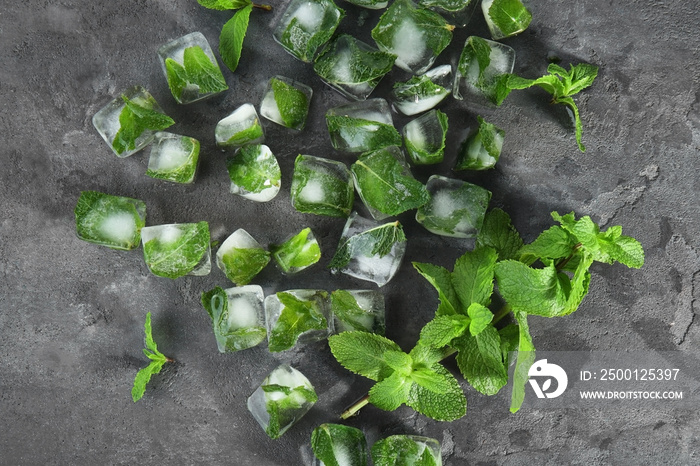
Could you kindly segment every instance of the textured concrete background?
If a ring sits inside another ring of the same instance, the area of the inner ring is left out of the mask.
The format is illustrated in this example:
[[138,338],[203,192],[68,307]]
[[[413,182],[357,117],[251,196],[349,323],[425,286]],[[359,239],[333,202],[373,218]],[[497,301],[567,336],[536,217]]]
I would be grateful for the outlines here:
[[[149,274],[140,251],[115,251],[80,241],[75,236],[73,209],[81,190],[93,189],[145,200],[149,225],[207,220],[217,241],[242,226],[264,245],[311,225],[323,245],[321,265],[295,277],[284,277],[270,266],[255,280],[269,292],[301,287],[326,289],[367,287],[371,284],[330,274],[325,267],[337,244],[344,221],[301,214],[290,208],[288,189],[294,158],[299,152],[351,162],[352,158],[332,151],[323,119],[324,110],[345,101],[271,40],[270,30],[287,2],[274,3],[275,13],[254,12],[238,72],[223,71],[231,89],[222,96],[186,107],[174,104],[156,57],[157,47],[188,32],[202,31],[217,51],[219,30],[230,14],[205,10],[193,0],[140,0],[107,2],[30,0],[4,3],[0,12],[0,206],[0,464],[216,464],[263,465],[300,464],[300,450],[316,425],[328,421],[369,387],[368,381],[342,370],[323,342],[277,356],[262,347],[227,356],[218,353],[208,317],[199,303],[200,292],[228,282],[215,266],[210,276],[166,280]],[[440,107],[450,115],[451,135],[445,164],[414,172],[424,182],[432,171],[473,181],[493,191],[492,206],[504,207],[528,242],[551,223],[549,211],[586,213],[605,226],[618,224],[643,243],[648,257],[641,271],[595,264],[590,293],[575,315],[558,319],[530,318],[535,345],[542,350],[696,350],[700,328],[694,320],[700,284],[700,216],[697,174],[700,139],[699,36],[700,12],[695,1],[622,1],[530,2],[534,19],[528,31],[505,42],[517,51],[516,73],[529,77],[542,75],[550,52],[562,58],[563,63],[585,61],[601,66],[595,85],[577,98],[584,123],[585,154],[578,152],[565,109],[548,106],[545,93],[535,89],[513,93],[500,109],[477,109],[451,99]],[[446,464],[699,464],[700,411],[668,405],[510,412],[507,408],[466,388],[470,406],[466,416],[455,423],[436,423],[406,408],[388,414],[369,407],[349,424],[363,428],[371,440],[396,433],[419,433],[440,439]],[[314,87],[310,124],[302,134],[291,134],[267,123],[267,142],[279,159],[286,188],[270,203],[257,204],[229,194],[224,155],[214,146],[214,124],[243,102],[259,103],[266,80],[274,74],[290,75]],[[202,140],[201,166],[195,185],[181,186],[146,178],[147,151],[118,160],[91,126],[92,114],[132,84],[145,85],[177,123],[173,130]],[[388,335],[408,350],[436,307],[437,295],[411,267],[410,261],[429,261],[449,267],[470,243],[429,235],[408,214],[400,216],[409,237],[406,261],[393,281],[382,289],[387,301]],[[280,440],[270,441],[246,410],[245,401],[266,374],[281,361],[291,362],[309,377],[321,397],[315,408]],[[450,173],[457,144],[479,113],[507,131],[504,153],[496,171],[476,175]],[[129,396],[133,377],[147,363],[142,354],[144,315],[153,311],[155,336],[162,351],[177,360],[149,384],[145,397],[135,405]],[[459,30],[437,64],[451,62],[469,34],[487,36],[483,20],[478,13],[467,30]],[[355,33],[364,20],[364,34],[376,23],[377,17],[342,3],[349,13],[341,29]],[[378,95],[407,75],[395,69],[381,84]],[[409,120],[396,116],[397,128]]]

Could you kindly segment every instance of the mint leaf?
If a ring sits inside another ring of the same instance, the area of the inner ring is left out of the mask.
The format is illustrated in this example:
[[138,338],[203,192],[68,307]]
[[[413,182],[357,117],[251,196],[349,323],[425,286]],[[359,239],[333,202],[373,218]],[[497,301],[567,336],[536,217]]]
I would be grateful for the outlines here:
[[242,8],[251,4],[251,0],[197,0],[200,5],[204,7],[209,9],[220,10],[233,10],[237,9]]
[[130,250],[136,248],[141,240],[141,229],[145,226],[146,212],[146,206],[143,201],[126,197],[115,196],[95,191],[82,191],[74,210],[76,225],[76,232],[79,239],[92,243],[101,245],[120,250]]
[[258,144],[242,146],[233,157],[227,158],[226,164],[230,180],[237,186],[242,188],[248,193],[260,193],[267,189],[281,186],[281,172],[279,164],[276,158],[267,146]]
[[152,336],[151,323],[151,313],[147,312],[144,328],[146,349],[143,350],[145,354],[151,361],[147,367],[139,370],[134,380],[132,391],[132,398],[134,402],[139,401],[144,395],[146,386],[152,375],[159,373],[163,366],[169,359],[159,352],[156,344]]
[[471,320],[469,324],[469,331],[472,336],[478,336],[484,329],[488,328],[494,316],[492,312],[486,307],[479,303],[475,302],[468,307],[468,315]]
[[322,158],[299,154],[295,161],[291,189],[292,204],[296,210],[305,213],[345,218],[351,214],[354,198],[354,188],[349,170],[344,163]]
[[440,303],[436,312],[436,316],[459,314],[463,314],[464,312],[452,282],[451,272],[444,268],[433,264],[413,262],[414,267],[438,292]]
[[540,234],[536,240],[529,244],[522,247],[520,251],[521,261],[530,264],[537,259],[548,258],[554,259],[567,257],[573,253],[575,249],[577,241],[575,237],[563,228],[558,226],[553,226]]
[[309,102],[305,93],[293,86],[279,79],[272,77],[270,83],[275,101],[281,117],[286,127],[297,129],[301,129],[305,124],[308,112]]
[[224,266],[224,270],[226,277],[239,287],[247,284],[270,262],[270,252],[260,248],[235,248],[231,251],[227,251],[220,259]]
[[468,137],[464,142],[460,150],[454,170],[485,170],[493,168],[499,160],[505,136],[505,132],[501,129],[490,123],[485,121],[482,117],[478,116],[478,130]]
[[355,297],[349,292],[345,290],[336,290],[331,293],[331,310],[336,319],[340,320],[345,326],[358,331],[366,331],[383,335],[385,330],[383,319],[379,319],[371,310],[366,310],[361,307]]
[[193,138],[185,136],[178,136],[161,139],[158,144],[165,144],[163,151],[176,150],[188,155],[182,161],[180,165],[166,168],[162,168],[156,164],[154,168],[151,168],[151,163],[149,163],[149,167],[146,172],[146,175],[156,179],[161,179],[184,184],[190,183],[194,181],[199,158],[200,146],[200,142]]
[[477,248],[486,246],[494,248],[498,253],[498,260],[515,259],[519,257],[518,252],[524,244],[519,234],[512,224],[509,215],[500,209],[496,208],[486,214],[482,227],[477,234],[476,243]]
[[232,18],[224,24],[220,34],[219,51],[223,62],[233,73],[238,66],[242,51],[243,43],[249,23],[249,19],[253,6],[249,4],[236,12]]
[[478,303],[488,307],[493,289],[494,268],[497,260],[497,253],[493,248],[487,247],[481,247],[472,251],[468,251],[455,262],[454,270],[451,277],[454,288],[464,310],[474,303]]
[[[218,286],[207,292],[202,293],[201,298],[202,305],[208,313],[212,321],[212,325],[218,348],[221,353],[238,351],[256,346],[266,338],[267,332],[263,326],[241,327],[235,323],[235,319],[230,322],[230,313],[237,311],[229,307],[229,302],[227,292]],[[259,298],[262,299],[262,291]],[[262,312],[262,302],[260,308]]]
[[[315,8],[294,14],[285,26],[282,22],[279,27],[285,27],[281,34],[274,36],[287,51],[300,60],[309,63],[313,60],[318,48],[330,40],[339,24],[345,13],[332,2],[327,3],[315,3]],[[307,17],[319,16],[318,21],[310,21]]]
[[436,364],[452,354],[452,350],[449,348],[436,348],[425,345],[419,340],[409,354],[412,358],[414,367],[432,367]]
[[352,331],[330,336],[328,340],[331,352],[341,365],[350,371],[376,381],[383,380],[394,372],[384,359],[384,354],[391,351],[401,352],[400,347],[392,341],[384,337],[375,334],[359,331]]
[[151,96],[147,99],[131,100],[123,94],[121,98],[125,102],[125,106],[120,113],[119,118],[120,127],[115,136],[112,145],[117,154],[121,154],[126,151],[134,150],[136,146],[136,141],[141,134],[146,130],[155,131],[163,130],[174,124],[174,120],[163,113],[154,109],[158,105]]
[[[433,439],[404,435],[395,435],[376,441],[372,447],[371,452],[372,459],[374,466],[437,466],[441,464],[440,446],[438,442]],[[433,455],[433,451],[437,452],[437,458]]]
[[369,257],[376,256],[382,257],[390,253],[395,244],[399,242],[405,242],[406,240],[402,225],[398,221],[378,226],[358,233],[342,240],[328,266],[329,268],[337,270],[347,266],[355,255],[362,254]]
[[438,421],[453,421],[465,415],[467,402],[463,392],[458,382],[445,368],[436,363],[432,368],[437,374],[443,376],[446,383],[446,389],[439,393],[430,390],[416,383],[412,384],[406,404],[418,412]]
[[402,351],[388,351],[383,354],[383,358],[386,363],[391,369],[400,374],[404,376],[407,376],[411,374],[413,362],[412,357]]
[[513,386],[512,390],[510,411],[515,414],[520,408],[524,400],[526,383],[529,378],[529,369],[535,361],[535,350],[529,330],[526,313],[521,311],[515,311],[513,313],[518,324],[519,334],[518,351],[516,365],[513,376]]
[[165,61],[167,82],[172,94],[178,102],[180,102],[180,98],[188,83],[188,79],[187,72],[184,67],[171,58],[166,58]]
[[198,92],[201,94],[216,93],[229,89],[221,71],[216,63],[212,62],[211,58],[207,55],[201,47],[197,46],[185,48],[183,62],[189,83],[197,85],[199,88]]
[[[328,129],[331,136],[331,142],[334,148],[338,150],[346,150],[352,152],[359,152],[375,150],[390,146],[400,146],[402,143],[402,137],[394,126],[385,123],[342,115],[330,115],[327,113],[325,117]],[[337,139],[341,140],[344,145],[340,145]]]
[[488,10],[488,15],[496,28],[495,32],[489,23],[492,35],[496,39],[500,39],[512,36],[525,30],[529,25],[532,19],[531,13],[526,9],[520,0],[494,0]]
[[481,393],[488,395],[495,395],[508,381],[508,375],[504,364],[499,333],[493,326],[487,325],[478,335],[466,334],[462,337],[454,341],[454,346],[459,352],[456,358],[459,369],[469,384]]
[[435,393],[441,394],[452,390],[453,385],[450,379],[451,375],[446,375],[442,372],[438,372],[435,368],[415,368],[410,374],[411,380],[421,387]]
[[[447,115],[438,110],[433,110],[414,120],[406,125],[403,130],[404,142],[407,151],[412,162],[417,165],[435,164],[443,161],[447,133],[449,125]],[[432,136],[426,137],[424,124],[428,127],[437,122],[435,130],[440,134],[439,139],[432,140]]]
[[375,49],[347,34],[341,34],[324,48],[314,61],[314,71],[325,81],[331,84],[340,86],[366,84],[370,90],[377,86],[382,77],[388,73],[393,66],[396,56],[392,54]]
[[407,402],[412,382],[398,372],[394,372],[388,377],[376,383],[369,391],[370,397],[368,401],[380,409],[388,411],[393,411],[403,404]]
[[[322,462],[326,466],[341,466],[345,465],[362,466],[367,466],[367,459],[368,451],[366,438],[361,430],[353,427],[337,424],[324,423],[314,429],[311,435],[311,447],[316,458]],[[340,450],[336,456],[336,448]],[[343,460],[347,457],[347,462]]]
[[278,320],[270,330],[269,343],[268,347],[270,352],[280,352],[292,348],[296,343],[300,335],[306,332],[314,330],[323,330],[327,328],[328,323],[316,300],[302,300],[287,292],[279,292],[275,294],[283,307],[280,313]]
[[558,272],[553,264],[542,269],[534,269],[518,261],[506,260],[498,263],[495,268],[495,274],[498,281],[499,292],[512,308],[532,314],[551,317],[558,315],[564,308],[566,304],[566,296],[558,277]]
[[316,263],[320,260],[321,254],[320,248],[310,228],[305,228],[288,240],[279,245],[272,245],[270,248],[273,256],[284,273],[294,273]]
[[[150,271],[156,275],[173,279],[186,275],[194,270],[203,260],[209,251],[210,243],[210,235],[207,221],[197,223],[170,225],[146,228],[158,228],[153,239],[148,240],[143,244],[144,254],[144,259]],[[169,232],[178,234],[159,235],[163,228],[170,228]]]
[[470,325],[471,320],[469,317],[461,315],[442,315],[436,317],[422,328],[419,341],[429,346],[438,348],[449,345],[453,339],[462,336]]

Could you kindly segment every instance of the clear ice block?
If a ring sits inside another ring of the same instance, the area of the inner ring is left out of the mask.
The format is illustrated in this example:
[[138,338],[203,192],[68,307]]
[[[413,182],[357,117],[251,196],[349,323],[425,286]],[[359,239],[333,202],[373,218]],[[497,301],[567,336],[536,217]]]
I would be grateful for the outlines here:
[[324,82],[335,89],[348,98],[358,100],[365,100],[372,92],[383,77],[392,69],[396,56],[381,51],[347,34],[342,34],[325,46],[314,62],[314,69]]
[[307,378],[299,371],[283,363],[269,374],[251,396],[247,399],[247,406],[252,415],[268,435],[275,440],[285,433],[288,429],[308,412],[318,399],[314,388]]
[[274,39],[291,54],[300,60],[311,63],[318,49],[330,39],[344,15],[344,11],[336,6],[332,0],[292,0],[280,20],[273,34]]
[[141,240],[141,230],[145,226],[146,206],[143,201],[126,197],[116,196],[94,191],[82,191],[74,211],[76,220],[76,230],[78,238],[88,242],[121,250],[128,250],[136,248]]
[[469,135],[462,145],[454,168],[455,171],[464,170],[484,170],[493,168],[499,159],[501,153],[505,135],[505,131],[486,121],[479,115],[478,120],[479,125],[478,130]]
[[[155,131],[164,130],[175,122],[167,116],[150,93],[140,86],[135,86],[128,89],[101,109],[93,116],[92,121],[94,127],[118,157],[127,157],[137,152],[153,141]],[[147,118],[141,118],[128,108],[126,100],[135,106],[138,113]],[[129,122],[129,126],[122,128],[122,122]],[[126,116],[120,119],[123,113]]]
[[332,144],[335,149],[342,151],[356,153],[374,150],[389,146],[402,144],[401,136],[393,125],[390,109],[386,99],[376,98],[339,106],[328,110],[326,114],[326,120]]
[[211,96],[228,89],[214,54],[207,40],[201,32],[193,32],[170,42],[159,48],[158,54],[162,68],[173,96],[178,103],[185,104],[197,101]]
[[385,8],[388,4],[388,0],[344,0],[353,4],[364,8],[377,10]]
[[[387,224],[383,224],[361,217],[354,211],[346,223],[339,242],[338,250],[329,266],[334,273],[340,272],[356,278],[373,282],[380,287],[388,283],[397,271],[403,259],[406,246],[406,240],[401,226],[398,221]],[[394,240],[388,252],[379,251],[382,238],[376,234],[379,228],[386,228],[393,229],[388,233],[393,235]]]
[[465,27],[469,22],[479,1],[477,0],[418,0],[418,5],[425,8],[428,8],[438,13],[446,19],[451,24],[457,27]]
[[270,261],[270,253],[264,248],[249,234],[243,229],[239,229],[234,232],[222,243],[217,252],[216,257],[216,264],[233,283],[240,286],[248,284]]
[[296,130],[302,130],[305,125],[313,92],[312,88],[295,80],[281,76],[275,76],[270,79],[261,104],[260,109],[261,115],[271,121],[288,128]]
[[460,180],[434,175],[429,178],[426,186],[430,194],[431,199],[428,203],[418,209],[416,215],[416,221],[432,233],[444,236],[463,238],[474,238],[482,227],[488,204],[491,198],[491,192],[479,186]]
[[146,175],[155,178],[179,183],[188,184],[194,182],[198,164],[200,148],[200,142],[194,138],[166,132],[158,132],[152,145]]
[[271,200],[278,194],[281,184],[281,173],[278,161],[268,146],[259,144],[251,144],[238,149],[234,156],[227,158],[226,164],[230,180],[230,192],[250,200],[258,202],[266,202]]
[[268,345],[270,352],[281,352],[292,348],[297,344],[302,345],[326,339],[333,331],[333,322],[330,318],[330,314],[327,291],[300,289],[286,291],[267,296],[264,303],[268,336]]
[[202,293],[202,304],[211,318],[218,349],[222,353],[239,351],[256,346],[266,339],[264,304],[264,294],[262,288],[256,285],[248,285],[239,287],[229,288],[225,290],[218,286],[208,292]]
[[346,218],[351,213],[354,199],[354,187],[350,171],[344,163],[328,159],[299,154],[295,161],[294,172],[291,185],[291,199],[293,207],[299,212]]
[[196,223],[169,224],[145,227],[140,231],[144,250],[144,259],[150,271],[155,275],[173,279],[186,275],[202,276],[210,273],[211,265],[210,237],[208,223],[203,221]]
[[339,332],[358,330],[385,335],[385,303],[383,294],[377,290],[335,290],[330,297],[330,304],[334,322],[335,332]]
[[432,109],[448,96],[452,90],[452,67],[449,65],[442,65],[428,71],[424,74],[419,76],[415,76],[406,82],[400,83],[395,83],[391,95],[393,104],[395,108],[405,115],[411,116]]
[[[532,19],[530,11],[524,6],[520,0],[508,0],[507,5],[507,10],[503,8],[504,1],[500,0],[481,0],[481,6],[485,20],[490,31],[492,39],[497,40],[513,36],[522,32],[528,27]],[[492,8],[496,2],[496,7]]]
[[504,85],[504,81],[513,70],[515,59],[515,51],[509,46],[493,41],[470,35],[466,42],[457,65],[453,89],[453,94],[456,99],[463,99],[467,97],[479,104],[483,102],[494,104],[499,102],[498,87]]
[[365,436],[361,430],[350,426],[326,423],[320,425],[312,432],[311,439],[311,447],[317,460],[312,466],[332,465],[343,466],[367,466],[368,462],[368,453],[367,442]]
[[411,0],[396,0],[381,17],[377,25],[371,33],[380,50],[397,55],[395,63],[398,67],[415,74],[421,74],[430,69],[438,55],[448,46],[451,40],[453,26],[449,25],[441,16],[433,11],[417,7]]
[[282,243],[270,247],[273,257],[284,274],[292,274],[297,273],[313,265],[319,261],[321,256],[321,252],[319,244],[310,228],[305,228]]
[[437,164],[443,161],[446,137],[448,126],[448,120],[447,115],[437,110],[432,110],[406,124],[403,129],[403,135],[407,152],[411,161],[417,165]]
[[399,465],[404,466],[442,466],[441,445],[436,439],[426,437],[410,435],[394,435],[375,442],[371,450],[371,455],[375,466],[395,466]]
[[252,104],[243,104],[228,116],[218,122],[215,131],[216,142],[219,147],[239,147],[248,144],[264,143],[264,131],[255,108]]

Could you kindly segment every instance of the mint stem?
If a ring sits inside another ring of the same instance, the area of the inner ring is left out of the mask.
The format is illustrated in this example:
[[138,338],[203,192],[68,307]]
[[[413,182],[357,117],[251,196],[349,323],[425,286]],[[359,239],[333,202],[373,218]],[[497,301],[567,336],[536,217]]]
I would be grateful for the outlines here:
[[361,409],[369,403],[369,399],[370,395],[368,393],[356,402],[343,412],[340,416],[341,419],[345,420],[358,414]]
[[494,316],[492,323],[494,325],[510,313],[512,310],[511,306],[509,304],[505,304]]
[[257,4],[253,3],[253,7],[256,8],[267,11],[272,11],[272,7],[270,5],[262,4]]

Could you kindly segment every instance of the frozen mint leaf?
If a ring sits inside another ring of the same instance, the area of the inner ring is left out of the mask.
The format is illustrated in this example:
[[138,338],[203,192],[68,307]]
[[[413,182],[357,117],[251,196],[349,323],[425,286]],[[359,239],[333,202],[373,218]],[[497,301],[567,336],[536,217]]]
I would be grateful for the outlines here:
[[524,400],[525,392],[525,387],[529,378],[529,369],[535,361],[535,350],[529,330],[526,313],[521,311],[516,311],[512,312],[518,324],[519,334],[518,349],[516,365],[513,376],[513,386],[512,390],[510,411],[515,414],[520,408]]
[[266,338],[267,334],[266,329],[262,326],[256,326],[243,328],[239,327],[232,327],[229,323],[229,313],[236,311],[233,309],[229,309],[227,292],[218,286],[211,290],[202,293],[201,298],[202,305],[208,313],[212,321],[212,326],[217,343],[220,352],[233,352],[253,347],[259,344]]
[[388,377],[376,383],[369,391],[369,401],[378,408],[387,411],[393,411],[399,407],[407,401],[412,382],[397,372],[395,372]]
[[354,330],[361,331],[369,331],[368,326],[368,321],[372,322],[372,333],[376,333],[382,335],[384,334],[384,327],[383,322],[378,326],[375,320],[375,316],[371,313],[360,307],[354,296],[349,292],[345,290],[336,290],[331,293],[331,309],[334,316]]
[[422,263],[414,262],[413,266],[438,292],[440,303],[436,312],[436,316],[459,314],[463,314],[464,312],[452,282],[451,272],[439,266],[427,263]]
[[415,179],[407,168],[388,150],[383,149],[365,153],[350,167],[355,179],[357,189],[363,201],[369,208],[374,209],[388,216],[394,216],[409,210],[422,206],[429,201],[430,197],[424,185]]
[[341,134],[344,139],[349,141],[358,140],[363,141],[364,150],[375,150],[390,146],[400,146],[402,143],[402,137],[394,126],[376,121],[369,120],[341,115],[327,115],[325,116],[328,129],[331,134],[337,133]]
[[509,37],[525,30],[529,25],[532,19],[532,15],[525,7],[520,0],[494,0],[488,10],[488,14],[494,24],[501,31],[501,38]]
[[255,124],[244,130],[240,131],[236,133],[230,138],[226,141],[224,145],[229,146],[242,146],[248,142],[257,140],[263,136],[263,130],[260,123],[256,118]]
[[[444,155],[446,139],[449,124],[447,115],[438,110],[435,110],[435,121],[437,121],[441,135],[439,142],[434,144],[430,141],[426,140],[426,135],[421,129],[417,119],[407,125],[404,129],[404,144],[412,162],[417,165],[435,164],[442,162]],[[431,120],[425,120],[424,117],[419,117],[425,125]]]
[[442,315],[436,317],[422,328],[419,341],[426,345],[438,348],[449,345],[451,341],[455,338],[462,336],[470,325],[471,318],[463,315]]
[[476,336],[489,326],[494,316],[492,312],[488,308],[477,302],[473,302],[468,309],[468,315],[471,320],[469,324],[469,330],[472,336]]
[[399,242],[405,242],[406,240],[402,225],[397,221],[378,226],[358,233],[341,241],[335,254],[329,263],[328,267],[332,269],[340,269],[349,264],[355,250],[355,248],[369,249],[370,254],[382,257],[390,253],[395,244]]
[[200,5],[204,7],[209,9],[220,10],[233,10],[242,8],[252,4],[252,0],[197,0]]
[[524,244],[519,234],[512,224],[509,215],[502,210],[496,208],[487,213],[484,219],[483,225],[477,234],[476,247],[482,247],[486,246],[494,248],[498,253],[498,260],[514,259],[518,258],[518,252]]
[[[324,423],[314,429],[311,435],[311,447],[315,456],[318,460],[322,461],[325,466],[367,466],[367,459],[368,451],[366,438],[361,430],[353,427],[338,424]],[[337,454],[335,450],[339,450]]]
[[183,62],[187,75],[188,83],[198,85],[200,94],[215,93],[228,89],[226,82],[217,64],[213,62],[200,46],[196,46],[185,48]]
[[[330,1],[328,5],[323,5],[325,11],[320,13],[323,17],[319,19],[317,24],[301,15],[296,16],[291,19],[284,30],[278,38],[281,45],[297,58],[305,62],[310,63],[313,59],[318,49],[324,44],[330,40],[343,17],[345,12]],[[309,13],[312,15],[318,14],[316,13]]]
[[421,7],[428,8],[438,8],[450,12],[458,12],[464,9],[474,0],[419,0],[418,3]]
[[201,301],[202,305],[205,309],[214,323],[217,324],[223,319],[224,314],[228,312],[228,300],[227,295],[224,289],[218,286],[213,289],[201,294]]
[[328,340],[331,352],[341,365],[350,371],[376,381],[383,380],[394,372],[382,356],[389,351],[401,351],[400,347],[392,341],[379,335],[361,331],[352,331],[330,336]]
[[452,277],[453,286],[461,303],[463,310],[467,308],[473,303],[478,303],[487,306],[490,304],[493,291],[494,268],[498,257],[495,249],[488,247],[480,247],[468,252],[456,260]]
[[268,347],[270,352],[279,352],[292,348],[296,343],[300,335],[305,332],[313,330],[322,330],[328,327],[327,320],[315,301],[311,300],[302,300],[289,293],[283,292],[279,292],[275,294],[283,307],[279,317],[273,328],[270,330],[269,343]]
[[305,228],[285,242],[279,245],[271,245],[271,251],[273,256],[279,265],[285,273],[292,273],[307,267],[316,263],[320,260],[321,254],[320,248],[310,228]]
[[152,336],[151,323],[151,313],[147,312],[144,328],[146,349],[143,350],[145,354],[151,361],[147,367],[139,370],[135,378],[132,390],[132,398],[135,403],[143,397],[147,383],[150,381],[152,375],[159,373],[163,366],[169,359],[157,350],[157,346]]
[[479,392],[488,395],[495,395],[508,381],[508,374],[502,358],[501,342],[498,331],[492,326],[488,324],[478,335],[466,334],[462,337],[454,341],[454,347],[459,350],[456,360],[459,368],[466,380]]
[[181,165],[168,169],[157,168],[157,169],[147,168],[146,175],[156,179],[161,179],[181,183],[191,183],[194,179],[197,167],[199,157],[200,145],[199,141],[191,137],[184,136],[179,137],[180,149],[189,155]]
[[[372,447],[371,454],[374,466],[437,466],[442,463],[433,456],[430,446],[417,441],[407,435],[395,435],[376,441]],[[436,441],[429,439],[438,445]]]
[[[236,185],[242,188],[249,193],[260,193],[264,190],[273,187],[279,187],[281,184],[281,171],[277,159],[266,147],[259,144],[242,146],[234,156],[227,159],[226,162],[230,180]],[[260,128],[255,126],[250,129]]]
[[270,384],[259,387],[266,393],[270,393],[271,396],[266,397],[266,410],[269,415],[269,420],[267,428],[265,430],[269,437],[273,439],[279,438],[285,431],[287,426],[296,420],[292,413],[308,404],[316,402],[318,398],[314,390],[303,386],[292,388],[275,384]]
[[576,238],[561,227],[557,226],[553,226],[540,234],[536,240],[529,244],[522,247],[520,251],[521,261],[530,264],[537,259],[548,258],[555,259],[567,257],[573,253],[577,242]]
[[202,262],[210,247],[210,236],[207,222],[203,221],[198,223],[180,224],[175,227],[171,226],[168,228],[178,228],[180,232],[176,239],[172,240],[168,237],[158,236],[144,243],[144,259],[150,271],[156,275],[173,279],[186,275]]
[[301,212],[328,216],[346,218],[351,214],[354,198],[354,187],[352,183],[350,171],[344,163],[299,154],[295,161],[291,190],[292,203],[295,209]]
[[[314,71],[325,81],[333,84],[344,85],[355,85],[365,83],[371,88],[376,87],[382,77],[388,73],[393,66],[396,56],[392,54],[374,49],[346,34],[341,34],[327,46],[323,50],[314,61]],[[347,50],[341,50],[340,46],[347,47]]]
[[250,16],[253,6],[249,4],[236,12],[232,18],[224,24],[220,34],[219,51],[223,62],[233,73],[238,66],[242,51],[243,43],[247,30]]
[[154,99],[151,97],[145,100],[134,101],[122,94],[121,98],[126,103],[119,116],[120,127],[112,143],[114,149],[119,154],[129,150],[134,150],[137,138],[146,130],[155,131],[163,130],[176,123],[170,117],[154,109],[157,105]]
[[422,98],[433,97],[444,94],[445,95],[449,94],[450,91],[444,87],[432,81],[430,76],[424,74],[419,76],[414,76],[405,82],[395,82],[393,88],[393,96],[400,99],[413,99],[418,100]]
[[76,231],[78,238],[88,242],[106,246],[113,249],[124,250],[130,250],[136,248],[141,240],[140,230],[145,226],[146,204],[141,200],[107,194],[96,191],[82,191],[74,210],[76,222]]
[[166,58],[165,61],[167,82],[172,94],[179,103],[183,90],[187,87],[188,81],[187,73],[184,67],[171,58]]
[[485,121],[482,117],[478,116],[478,130],[468,137],[462,145],[454,170],[485,170],[493,168],[498,161],[500,157],[505,136],[505,132],[501,129],[490,123]]
[[432,368],[438,374],[444,376],[449,388],[439,393],[434,392],[416,383],[412,384],[406,404],[418,412],[438,421],[453,421],[465,415],[467,402],[463,392],[458,382],[445,368],[436,363]]
[[293,128],[303,127],[305,125],[309,104],[306,94],[293,86],[279,79],[273,77],[270,81],[274,97],[275,102],[286,127]]
[[226,277],[239,287],[247,284],[270,262],[270,253],[262,248],[235,248],[231,251],[227,251],[221,258],[224,265]]

